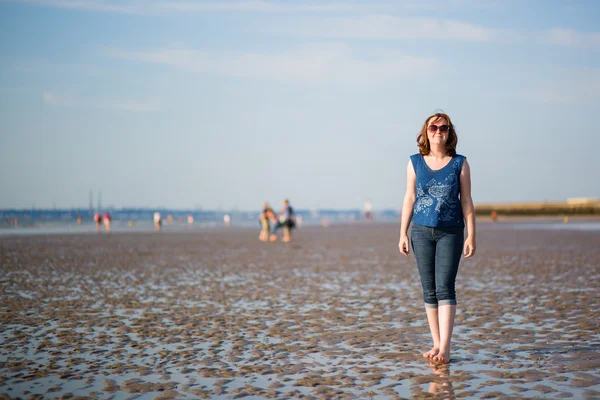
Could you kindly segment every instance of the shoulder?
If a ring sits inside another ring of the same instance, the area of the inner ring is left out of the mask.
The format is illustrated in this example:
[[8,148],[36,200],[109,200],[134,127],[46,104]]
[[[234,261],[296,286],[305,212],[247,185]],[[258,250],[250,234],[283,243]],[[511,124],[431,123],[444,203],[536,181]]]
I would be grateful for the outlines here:
[[466,157],[460,154],[455,154],[450,162],[452,166],[452,170],[457,174],[461,174],[464,170],[464,167],[466,163]]
[[460,161],[459,165],[460,167],[460,171],[461,175],[465,175],[465,174],[469,175],[470,173],[470,166],[468,162],[467,157],[462,155],[458,155],[460,156]]
[[408,161],[407,168],[411,173],[416,173],[417,169],[419,169],[422,162],[422,156],[418,153],[417,153],[410,156]]
[[457,153],[454,157],[454,162],[458,164],[458,165],[462,167],[466,162],[467,159],[466,156]]

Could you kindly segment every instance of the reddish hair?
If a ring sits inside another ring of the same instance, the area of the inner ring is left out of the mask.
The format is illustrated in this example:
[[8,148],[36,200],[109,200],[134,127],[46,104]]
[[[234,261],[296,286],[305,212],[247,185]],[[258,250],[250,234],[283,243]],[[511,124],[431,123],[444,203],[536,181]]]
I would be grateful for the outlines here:
[[456,153],[456,146],[458,142],[458,138],[454,127],[449,116],[444,113],[439,112],[432,115],[426,119],[420,132],[417,138],[417,142],[420,154],[427,155],[430,153],[430,145],[427,134],[428,124],[429,121],[436,122],[441,119],[445,119],[449,127],[448,136],[445,146],[446,153],[450,156],[454,156]]

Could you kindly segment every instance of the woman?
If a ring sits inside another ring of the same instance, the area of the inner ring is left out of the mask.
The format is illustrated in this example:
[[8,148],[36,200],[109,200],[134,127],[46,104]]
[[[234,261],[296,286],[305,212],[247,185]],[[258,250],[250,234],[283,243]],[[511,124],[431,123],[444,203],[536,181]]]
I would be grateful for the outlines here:
[[[412,221],[411,246],[415,255],[423,290],[423,296],[429,326],[433,340],[433,348],[422,355],[438,363],[449,363],[451,340],[456,310],[455,282],[462,251],[467,258],[472,257],[476,251],[475,234],[475,216],[471,193],[470,167],[465,157],[456,153],[457,136],[449,115],[437,112],[426,120],[420,133],[417,138],[419,153],[411,156],[407,168],[407,188],[403,204],[399,244],[400,252],[405,255],[409,254],[408,226]],[[464,238],[465,220],[468,236]]]
[[269,241],[269,234],[271,227],[271,223],[275,223],[276,216],[273,210],[269,205],[268,202],[264,202],[262,211],[259,216],[259,222],[261,226],[261,230],[259,236],[259,241]]
[[110,213],[106,212],[103,218],[103,221],[105,226],[106,232],[110,232],[111,224],[111,217]]

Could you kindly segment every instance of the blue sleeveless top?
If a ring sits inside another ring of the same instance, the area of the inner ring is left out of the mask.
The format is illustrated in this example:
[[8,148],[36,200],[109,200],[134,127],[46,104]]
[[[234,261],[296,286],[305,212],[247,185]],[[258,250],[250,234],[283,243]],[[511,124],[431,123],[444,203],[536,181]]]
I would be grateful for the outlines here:
[[430,227],[464,227],[464,221],[460,199],[460,175],[465,157],[457,154],[452,159],[446,166],[438,170],[433,170],[428,167],[421,154],[415,154],[410,157],[416,176],[416,199],[413,210],[412,223]]

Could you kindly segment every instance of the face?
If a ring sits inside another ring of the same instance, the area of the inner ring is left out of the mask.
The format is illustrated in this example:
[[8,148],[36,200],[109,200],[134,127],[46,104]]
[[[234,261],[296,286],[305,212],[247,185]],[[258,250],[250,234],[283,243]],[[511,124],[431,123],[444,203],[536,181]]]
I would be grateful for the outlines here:
[[445,144],[448,138],[449,134],[449,128],[448,123],[445,118],[438,118],[437,120],[433,116],[427,123],[427,137],[431,145],[438,144]]

